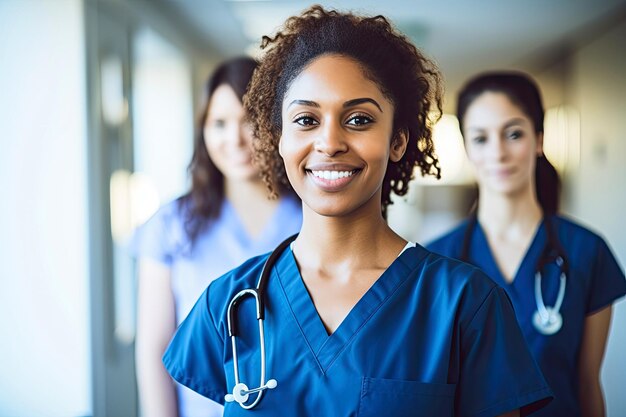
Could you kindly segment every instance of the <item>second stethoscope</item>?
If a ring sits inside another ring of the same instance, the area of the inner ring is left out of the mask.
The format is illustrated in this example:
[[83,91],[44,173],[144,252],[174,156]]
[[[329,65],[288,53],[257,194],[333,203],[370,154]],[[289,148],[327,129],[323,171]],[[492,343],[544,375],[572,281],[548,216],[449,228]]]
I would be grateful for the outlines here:
[[[569,273],[569,265],[564,251],[553,229],[551,218],[547,216],[543,219],[547,235],[547,242],[538,260],[535,270],[534,292],[537,310],[533,314],[532,322],[537,331],[545,335],[551,335],[557,333],[561,328],[563,324],[563,320],[560,310],[564,299],[566,286],[567,276]],[[553,262],[556,264],[560,271],[559,278],[560,279],[559,288],[555,304],[551,307],[545,305],[542,290],[542,272],[546,266]],[[469,263],[469,249],[471,237],[477,224],[477,217],[474,215],[469,221],[465,234],[460,259]]]
[[[231,339],[235,384],[231,393],[225,396],[226,402],[231,402],[236,401],[243,409],[251,409],[257,405],[261,399],[264,390],[276,388],[278,382],[274,379],[269,379],[266,383],[265,379],[266,368],[264,328],[265,308],[265,292],[272,268],[278,258],[287,247],[294,241],[298,234],[296,234],[283,241],[270,255],[266,261],[261,272],[256,288],[245,289],[237,293],[230,301],[227,312],[227,320],[229,336]],[[240,382],[239,373],[236,337],[238,332],[237,321],[237,308],[240,302],[247,297],[253,297],[256,302],[256,312],[259,328],[260,350],[261,362],[260,385],[256,388],[251,389],[244,383]],[[258,393],[255,399],[249,404],[245,404],[249,401],[250,394]]]

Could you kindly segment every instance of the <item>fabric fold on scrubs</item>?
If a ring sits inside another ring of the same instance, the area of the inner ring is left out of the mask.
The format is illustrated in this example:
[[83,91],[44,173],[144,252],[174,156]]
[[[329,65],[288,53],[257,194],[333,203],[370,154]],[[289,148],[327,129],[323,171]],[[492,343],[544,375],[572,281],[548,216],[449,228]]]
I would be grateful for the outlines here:
[[[563,319],[562,329],[552,335],[545,335],[538,332],[534,326],[532,319],[536,310],[535,289],[535,278],[536,266],[548,239],[545,221],[540,225],[510,284],[503,276],[494,258],[485,233],[478,221],[469,237],[469,262],[480,268],[507,292],[513,305],[517,319],[527,343],[555,396],[553,402],[533,415],[549,417],[580,417],[578,356],[580,351],[586,317],[607,307],[626,294],[626,280],[623,272],[605,241],[598,235],[562,216],[551,216],[550,223],[569,263],[564,300],[560,312]],[[428,249],[440,254],[456,258],[460,257],[469,222],[465,221],[452,231],[428,245]],[[560,270],[554,262],[543,268],[541,282],[543,299],[547,306],[553,306],[558,296],[560,281]]]
[[[433,254],[418,245],[401,254],[357,303],[333,334],[327,333],[302,280],[293,253],[288,248],[273,267],[267,288],[265,330],[267,366],[266,379],[273,378],[278,381],[277,388],[266,391],[253,412],[259,416],[342,416],[491,416],[521,408],[524,414],[542,406],[552,395],[527,349],[506,294],[479,270],[469,265]],[[251,260],[212,283],[177,332],[164,356],[164,363],[174,379],[221,403],[234,386],[233,361],[227,326],[226,311],[231,298],[242,289],[255,287],[266,259],[266,255]],[[240,381],[252,388],[259,386],[260,372],[259,336],[254,300],[242,301],[237,320],[241,335],[237,339]],[[251,415],[236,403],[225,403],[225,416]]]

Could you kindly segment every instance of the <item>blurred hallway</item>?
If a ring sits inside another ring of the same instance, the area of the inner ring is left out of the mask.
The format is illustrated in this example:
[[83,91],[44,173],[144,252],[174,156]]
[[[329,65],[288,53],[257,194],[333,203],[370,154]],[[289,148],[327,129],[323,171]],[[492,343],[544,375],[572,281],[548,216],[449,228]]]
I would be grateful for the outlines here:
[[[0,0],[0,191],[4,201],[0,209],[0,416],[139,416],[134,377],[133,347],[135,330],[135,267],[124,246],[132,228],[146,219],[162,203],[182,193],[189,185],[184,173],[192,148],[193,126],[204,78],[221,58],[252,51],[261,34],[269,34],[281,21],[310,4],[302,1],[167,0]],[[539,5],[527,2],[507,5],[490,0],[479,8],[470,0],[432,4],[403,0],[381,2],[352,0],[322,4],[388,16],[440,65],[446,81],[445,113],[454,113],[456,91],[468,76],[485,69],[522,69],[539,80],[548,116],[545,141],[551,141],[550,157],[557,161],[564,184],[563,211],[604,236],[623,267],[626,262],[626,224],[620,216],[626,204],[626,141],[622,140],[626,127],[626,0],[591,2],[557,0]],[[436,139],[444,170],[441,183],[417,179],[406,198],[397,200],[390,212],[390,223],[404,237],[423,243],[465,216],[475,193],[455,119],[445,116]],[[626,416],[626,363],[626,302],[617,302],[602,375],[609,416]]]

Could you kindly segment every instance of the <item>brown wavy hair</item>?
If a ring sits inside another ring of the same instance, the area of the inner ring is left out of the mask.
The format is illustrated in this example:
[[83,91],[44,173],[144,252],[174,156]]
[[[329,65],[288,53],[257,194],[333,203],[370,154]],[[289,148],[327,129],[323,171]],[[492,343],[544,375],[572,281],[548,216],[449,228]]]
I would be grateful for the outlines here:
[[249,57],[236,57],[223,62],[218,66],[207,80],[204,87],[203,101],[196,120],[195,129],[194,147],[191,161],[188,166],[188,172],[191,178],[191,189],[184,195],[178,199],[178,208],[181,212],[184,219],[184,225],[188,238],[193,244],[200,233],[211,221],[219,216],[221,207],[225,197],[224,192],[224,176],[211,159],[205,144],[204,128],[208,115],[210,101],[216,89],[222,85],[227,85],[232,88],[241,102],[257,64],[255,60]]
[[307,9],[299,16],[290,17],[274,37],[264,36],[261,43],[264,54],[254,74],[244,101],[244,106],[253,126],[255,158],[263,179],[274,198],[282,187],[290,187],[278,148],[282,127],[282,101],[292,82],[310,62],[321,55],[334,54],[346,56],[356,60],[363,69],[365,75],[377,84],[383,93],[394,105],[393,138],[403,131],[408,132],[408,147],[402,159],[397,162],[390,162],[384,179],[382,191],[382,213],[386,218],[386,210],[391,201],[391,192],[401,196],[407,194],[409,181],[413,178],[415,170],[418,166],[422,175],[433,175],[440,179],[440,168],[432,140],[432,125],[441,116],[443,91],[441,76],[435,64],[420,51],[383,16],[366,17],[347,12],[325,9],[321,6],[316,5]]

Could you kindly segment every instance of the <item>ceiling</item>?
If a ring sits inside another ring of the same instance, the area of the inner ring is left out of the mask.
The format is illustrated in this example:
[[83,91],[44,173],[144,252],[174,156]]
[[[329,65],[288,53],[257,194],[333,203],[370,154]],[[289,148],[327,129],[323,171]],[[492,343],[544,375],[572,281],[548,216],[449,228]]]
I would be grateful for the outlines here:
[[[409,0],[346,0],[342,1],[319,1],[323,6],[369,14],[383,14],[389,18],[422,49],[437,62],[445,77],[447,91],[455,91],[467,77],[481,70],[503,68],[515,68],[531,71],[541,71],[570,50],[620,20],[626,19],[626,0],[441,0],[437,1]],[[287,17],[297,14],[313,3],[299,0],[162,0],[163,4],[211,47],[227,57],[257,48],[262,35],[274,33]]]

